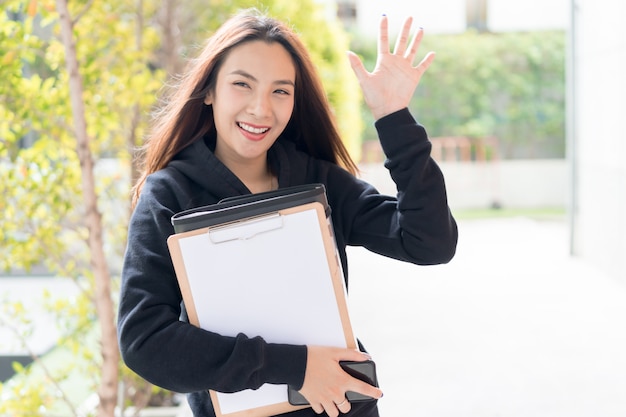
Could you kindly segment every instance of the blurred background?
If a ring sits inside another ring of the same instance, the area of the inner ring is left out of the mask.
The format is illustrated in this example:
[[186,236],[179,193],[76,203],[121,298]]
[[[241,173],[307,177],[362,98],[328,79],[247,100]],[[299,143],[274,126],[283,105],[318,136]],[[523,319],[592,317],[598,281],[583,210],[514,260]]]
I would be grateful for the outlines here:
[[[218,25],[240,8],[256,7],[293,25],[306,43],[321,74],[345,141],[367,180],[386,193],[395,194],[369,114],[344,54],[349,49],[361,55],[369,70],[375,66],[377,22],[386,13],[394,31],[408,14],[427,32],[420,52],[437,51],[436,61],[423,78],[410,107],[417,120],[426,127],[433,144],[433,156],[445,174],[450,205],[461,229],[457,256],[450,264],[434,267],[409,266],[377,257],[355,248],[350,251],[352,320],[357,332],[376,359],[385,396],[381,404],[382,415],[475,416],[626,416],[626,251],[626,134],[623,121],[626,110],[626,4],[620,0],[452,0],[370,1],[360,0],[244,1],[116,0],[104,2],[81,0],[68,4],[73,48],[63,36],[65,0],[0,0],[0,210],[0,416],[189,415],[180,395],[155,388],[128,371],[106,348],[116,347],[112,327],[129,209],[129,191],[138,171],[136,156],[159,98]],[[73,55],[77,72],[67,71]],[[96,205],[101,217],[88,210]]]

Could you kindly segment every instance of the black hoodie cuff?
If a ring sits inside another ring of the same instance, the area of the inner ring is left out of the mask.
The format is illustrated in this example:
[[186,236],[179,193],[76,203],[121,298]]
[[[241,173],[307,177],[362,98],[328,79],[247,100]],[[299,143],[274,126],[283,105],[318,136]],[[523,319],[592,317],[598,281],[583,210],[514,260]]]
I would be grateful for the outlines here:
[[265,380],[271,383],[282,384],[286,384],[298,390],[302,387],[306,370],[307,354],[307,347],[303,345],[268,344],[265,359],[265,367],[267,374]]

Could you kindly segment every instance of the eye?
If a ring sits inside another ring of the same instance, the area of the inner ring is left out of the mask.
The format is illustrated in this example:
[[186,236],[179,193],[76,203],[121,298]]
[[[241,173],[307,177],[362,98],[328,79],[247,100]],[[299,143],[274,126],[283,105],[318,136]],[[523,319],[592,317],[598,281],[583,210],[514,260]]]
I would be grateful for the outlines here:
[[246,82],[242,81],[237,81],[232,84],[239,87],[248,88],[249,88],[249,86]]
[[283,89],[277,89],[279,90],[275,90],[275,94],[276,93],[280,95],[288,95],[292,94],[288,91]]

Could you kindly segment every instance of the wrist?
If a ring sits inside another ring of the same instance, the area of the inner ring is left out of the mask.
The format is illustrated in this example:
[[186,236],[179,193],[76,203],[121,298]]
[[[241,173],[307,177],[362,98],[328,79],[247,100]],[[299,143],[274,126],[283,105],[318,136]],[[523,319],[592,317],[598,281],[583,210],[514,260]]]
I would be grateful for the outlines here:
[[416,123],[416,122],[407,106],[396,110],[388,112],[375,120],[375,127],[380,127],[384,126],[391,127],[396,126],[399,124],[412,124]]
[[390,107],[374,108],[370,108],[370,109],[375,121],[377,121],[385,117],[404,109],[408,107],[404,106],[400,106],[402,107]]

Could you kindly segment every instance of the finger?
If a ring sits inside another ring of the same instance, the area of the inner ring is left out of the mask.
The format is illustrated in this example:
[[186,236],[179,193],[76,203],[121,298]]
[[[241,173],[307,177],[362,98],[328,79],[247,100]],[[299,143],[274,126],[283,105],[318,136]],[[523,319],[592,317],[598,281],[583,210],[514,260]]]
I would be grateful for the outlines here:
[[351,382],[348,391],[356,392],[373,398],[378,399],[382,398],[383,394],[382,390],[380,388],[376,387],[358,379],[354,378]]
[[413,20],[412,17],[407,17],[404,22],[400,35],[398,36],[394,50],[394,54],[399,54],[404,55],[404,51],[406,50],[406,45],[407,45]]
[[389,48],[388,25],[388,20],[386,15],[383,15],[380,21],[379,31],[378,48],[378,54],[385,54],[389,53]]
[[423,38],[424,33],[423,28],[419,28],[417,32],[413,38],[405,55],[405,56],[411,63],[414,60]]
[[342,355],[341,360],[354,361],[362,361],[371,360],[372,358],[368,353],[360,351],[357,349],[346,349],[344,354]]
[[324,407],[320,404],[311,404],[311,407],[316,414],[322,414],[324,411]]
[[330,403],[324,404],[324,410],[329,417],[336,417],[338,416],[340,411],[335,403],[331,401]]
[[436,55],[434,52],[429,52],[422,60],[418,65],[416,68],[420,73],[420,75],[421,75],[426,72],[426,71],[430,66],[434,60]]
[[354,52],[348,51],[347,53],[348,59],[352,69],[356,76],[359,81],[360,82],[368,76],[368,72],[364,66],[363,62],[361,60]]
[[343,401],[337,402],[336,403],[337,409],[343,414],[347,414],[351,409],[351,403],[344,397]]

